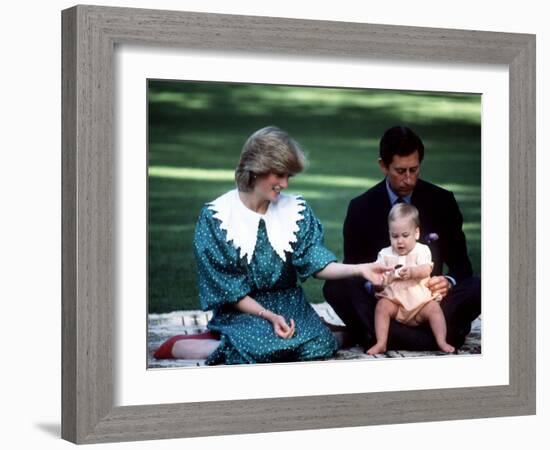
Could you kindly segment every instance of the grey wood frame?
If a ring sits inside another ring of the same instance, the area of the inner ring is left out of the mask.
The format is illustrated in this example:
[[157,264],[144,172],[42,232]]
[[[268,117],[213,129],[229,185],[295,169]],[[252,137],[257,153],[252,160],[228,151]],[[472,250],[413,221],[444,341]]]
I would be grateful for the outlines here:
[[[78,6],[62,11],[62,236],[62,438],[78,443],[88,443],[248,433],[534,414],[535,404],[535,35],[242,16],[87,6]],[[398,60],[503,64],[509,66],[510,96],[510,216],[509,220],[510,238],[510,377],[508,385],[483,387],[251,400],[114,407],[112,358],[114,307],[113,221],[115,204],[113,163],[115,156],[113,133],[113,55],[116,44],[138,44],[206,50],[261,52],[265,54],[346,58],[380,58]]]

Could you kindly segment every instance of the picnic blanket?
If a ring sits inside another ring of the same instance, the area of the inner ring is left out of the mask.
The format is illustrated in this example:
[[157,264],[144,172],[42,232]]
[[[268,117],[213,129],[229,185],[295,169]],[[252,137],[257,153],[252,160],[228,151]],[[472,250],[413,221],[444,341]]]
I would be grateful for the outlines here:
[[[148,369],[158,368],[179,367],[200,366],[204,365],[204,360],[183,360],[179,359],[165,360],[156,360],[153,356],[154,351],[169,337],[180,334],[195,334],[205,331],[208,322],[212,315],[211,311],[190,310],[186,311],[177,311],[161,314],[148,314]],[[449,357],[456,356],[437,351],[425,351],[421,352],[405,351],[389,351],[382,355],[370,356],[365,354],[362,347],[351,347],[338,350],[333,359],[339,360],[420,357],[431,357],[436,356]],[[481,316],[472,323],[472,329],[463,347],[458,350],[458,355],[472,355],[481,354]],[[327,302],[312,305],[316,312],[329,323],[337,325],[344,324]]]

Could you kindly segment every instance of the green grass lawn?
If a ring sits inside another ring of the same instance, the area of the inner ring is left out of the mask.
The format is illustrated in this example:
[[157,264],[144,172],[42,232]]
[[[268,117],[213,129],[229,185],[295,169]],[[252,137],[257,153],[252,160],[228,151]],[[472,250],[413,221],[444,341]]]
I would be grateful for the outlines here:
[[[423,139],[426,151],[420,177],[454,191],[464,216],[464,227],[474,270],[479,275],[481,268],[480,232],[481,204],[481,101],[478,95],[447,94],[349,89],[333,89],[216,83],[149,81],[148,102],[148,287],[149,313],[199,308],[192,243],[195,222],[202,205],[234,187],[233,174],[243,143],[252,132],[267,125],[275,125],[285,130],[302,145],[310,161],[309,170],[292,179],[288,191],[303,195],[324,225],[326,245],[342,260],[342,225],[349,200],[363,192],[382,178],[377,162],[379,140],[386,128],[402,123],[415,130]],[[320,281],[311,278],[304,285],[308,300],[315,302],[323,301]]]

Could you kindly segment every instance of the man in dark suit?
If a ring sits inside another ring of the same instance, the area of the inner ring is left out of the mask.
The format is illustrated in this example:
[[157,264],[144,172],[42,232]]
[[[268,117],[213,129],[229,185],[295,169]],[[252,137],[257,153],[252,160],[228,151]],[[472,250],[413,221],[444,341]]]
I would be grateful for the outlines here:
[[[350,202],[344,224],[344,263],[356,264],[375,261],[380,250],[390,245],[387,218],[391,207],[397,202],[411,203],[419,210],[421,235],[419,242],[429,245],[434,265],[432,275],[427,285],[432,291],[442,295],[441,307],[447,322],[447,342],[458,348],[463,345],[465,338],[470,331],[472,321],[481,313],[481,283],[478,277],[473,276],[462,227],[463,219],[453,193],[419,178],[420,168],[424,155],[424,147],[420,138],[409,128],[398,126],[386,131],[380,142],[380,152],[379,165],[385,176],[384,180]],[[324,286],[324,296],[347,326],[355,340],[367,348],[375,342],[374,313],[376,302],[374,287],[357,279],[327,281]],[[392,321],[389,332],[388,349],[415,350],[437,350],[438,346],[429,327],[425,325],[413,327]],[[448,267],[448,274],[442,275],[443,263]]]

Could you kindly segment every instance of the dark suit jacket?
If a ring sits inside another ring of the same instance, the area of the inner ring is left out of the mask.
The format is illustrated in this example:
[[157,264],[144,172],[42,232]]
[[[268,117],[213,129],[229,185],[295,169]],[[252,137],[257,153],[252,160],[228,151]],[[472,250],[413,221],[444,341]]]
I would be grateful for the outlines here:
[[[453,193],[423,180],[418,180],[411,198],[411,203],[418,208],[420,216],[420,242],[430,246],[434,267],[432,275],[441,275],[444,262],[449,269],[447,274],[454,278],[457,282],[472,275],[472,268],[467,252],[465,237],[462,229],[463,219]],[[380,250],[390,245],[387,218],[391,206],[386,187],[384,180],[350,202],[344,224],[344,262],[353,264],[375,261]],[[431,233],[438,233],[438,241],[427,243],[427,236]]]

